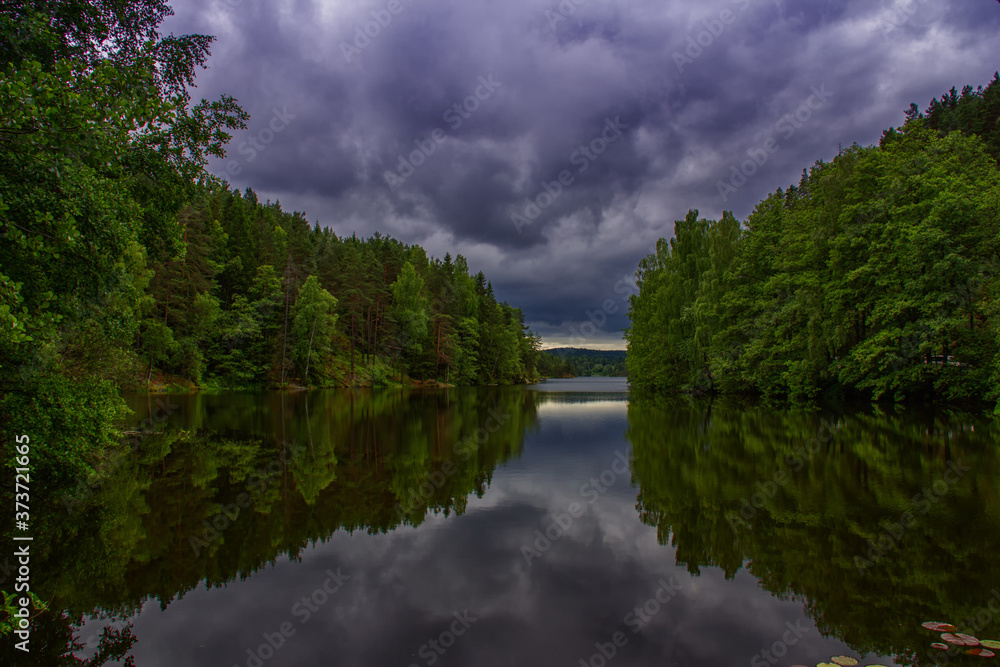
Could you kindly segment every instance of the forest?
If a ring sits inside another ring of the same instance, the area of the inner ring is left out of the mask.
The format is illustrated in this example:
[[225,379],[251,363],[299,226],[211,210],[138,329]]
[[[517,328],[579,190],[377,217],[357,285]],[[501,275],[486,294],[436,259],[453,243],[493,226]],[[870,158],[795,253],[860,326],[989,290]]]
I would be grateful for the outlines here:
[[588,377],[622,377],[626,375],[626,355],[624,351],[610,350],[594,350],[578,348],[554,348],[540,351],[537,363],[539,376],[553,378]]
[[370,238],[341,237],[298,212],[283,212],[278,202],[260,202],[252,190],[237,192],[206,170],[210,158],[223,158],[232,131],[245,129],[248,115],[232,97],[194,102],[190,95],[197,69],[204,68],[213,38],[205,35],[161,36],[157,26],[172,12],[164,0],[117,3],[49,1],[0,5],[0,435],[5,440],[31,426],[39,464],[67,471],[89,469],[102,450],[118,446],[116,423],[127,414],[120,390],[140,388],[245,388],[446,383],[454,385],[521,383],[535,378],[538,338],[525,327],[522,311],[498,300],[483,273],[472,275],[464,257],[429,258],[423,249],[376,234]]
[[702,219],[694,209],[676,225],[672,240],[660,239],[655,253],[641,260],[637,273],[639,293],[631,297],[627,336],[629,381],[636,386],[698,394],[755,395],[769,400],[805,403],[824,398],[851,398],[893,402],[933,400],[995,403],[1000,397],[1000,305],[997,300],[1000,238],[1000,75],[986,87],[953,89],[922,111],[912,104],[901,127],[886,130],[877,146],[844,148],[830,163],[819,161],[803,173],[799,183],[765,197],[743,223],[726,211],[720,220]]
[[252,190],[232,193],[224,186],[203,192],[197,201],[181,211],[182,253],[155,263],[133,349],[148,383],[155,368],[193,384],[219,387],[384,385],[415,379],[461,385],[521,383],[534,378],[538,339],[526,328],[521,310],[499,302],[483,272],[471,276],[465,257],[430,259],[422,248],[376,234],[370,238],[339,237],[327,227],[311,226],[302,214],[282,212],[279,204],[260,204]]

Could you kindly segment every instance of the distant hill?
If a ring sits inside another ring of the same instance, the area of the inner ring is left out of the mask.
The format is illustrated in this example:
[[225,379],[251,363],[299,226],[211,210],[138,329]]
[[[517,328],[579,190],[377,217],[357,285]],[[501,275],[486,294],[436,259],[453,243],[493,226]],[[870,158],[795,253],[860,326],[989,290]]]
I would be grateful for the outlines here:
[[627,353],[623,350],[597,350],[566,347],[568,348],[554,348],[543,351],[556,355],[561,358],[574,357],[594,358],[597,357],[613,359],[617,361],[624,361]]
[[622,377],[627,375],[626,366],[626,352],[622,350],[595,350],[579,348],[554,348],[547,350],[543,350],[539,360],[539,371],[541,375],[548,377],[574,377],[597,376]]

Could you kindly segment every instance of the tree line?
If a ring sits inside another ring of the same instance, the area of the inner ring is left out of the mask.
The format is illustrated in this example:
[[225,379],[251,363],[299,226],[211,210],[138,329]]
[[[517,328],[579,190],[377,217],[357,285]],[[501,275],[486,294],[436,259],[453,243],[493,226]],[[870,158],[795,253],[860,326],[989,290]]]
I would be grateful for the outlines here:
[[325,386],[382,385],[412,378],[461,385],[521,383],[535,378],[538,338],[525,327],[523,311],[497,299],[483,272],[471,275],[465,257],[431,259],[419,245],[408,245],[375,232],[371,238],[341,237],[328,228],[309,224],[302,214],[282,211],[279,203],[260,203],[253,191],[233,192],[224,185],[202,192],[196,202],[182,212],[184,253],[154,263],[143,316],[135,335],[133,350],[151,381],[154,367],[194,384],[227,387],[285,386],[290,383]]
[[885,131],[877,146],[850,146],[829,162],[818,161],[804,173],[799,183],[765,197],[742,224],[728,211],[718,220],[702,219],[694,209],[676,225],[672,240],[660,239],[655,253],[641,260],[637,273],[640,292],[631,298],[627,336],[629,380],[639,386],[699,393],[755,394],[774,400],[806,402],[825,397],[855,397],[891,401],[939,399],[963,401],[1000,400],[1000,305],[997,300],[1000,248],[1000,75],[985,88],[954,90],[933,101],[924,113],[912,105],[902,126]]
[[532,378],[538,338],[526,330],[520,310],[497,300],[484,274],[470,275],[465,258],[430,259],[422,248],[384,237],[341,237],[248,192],[237,193],[205,170],[210,157],[223,158],[231,131],[245,129],[248,115],[231,96],[194,102],[190,95],[197,69],[204,67],[213,37],[161,35],[157,28],[172,11],[165,0],[107,3],[94,0],[41,0],[0,4],[0,438],[8,446],[14,434],[31,432],[39,459],[62,470],[89,470],[101,451],[117,446],[116,423],[127,414],[119,389],[160,383],[223,387],[383,384],[414,379],[462,384],[522,382]]
[[541,377],[556,378],[589,377],[621,377],[626,375],[625,351],[608,351],[573,348],[556,348],[540,352],[537,362],[538,372]]

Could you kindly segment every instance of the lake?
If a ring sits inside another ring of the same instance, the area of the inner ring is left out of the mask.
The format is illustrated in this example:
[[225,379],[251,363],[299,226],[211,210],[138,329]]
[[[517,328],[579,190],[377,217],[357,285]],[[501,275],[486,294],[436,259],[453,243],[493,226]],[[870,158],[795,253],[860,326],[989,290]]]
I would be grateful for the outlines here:
[[161,433],[130,437],[131,453],[104,463],[101,486],[80,489],[45,508],[34,542],[45,547],[32,569],[36,590],[45,591],[55,610],[37,619],[34,661],[65,649],[74,628],[82,646],[77,655],[93,656],[101,627],[119,630],[130,623],[137,666],[450,666],[815,665],[843,655],[868,664],[976,664],[984,659],[930,648],[940,635],[920,627],[926,621],[951,622],[983,639],[1000,639],[1000,460],[997,422],[953,411],[783,410],[729,402],[687,401],[629,394],[622,378],[581,378],[531,386],[443,390],[323,391],[296,393],[207,393],[189,396],[131,396],[135,430]]

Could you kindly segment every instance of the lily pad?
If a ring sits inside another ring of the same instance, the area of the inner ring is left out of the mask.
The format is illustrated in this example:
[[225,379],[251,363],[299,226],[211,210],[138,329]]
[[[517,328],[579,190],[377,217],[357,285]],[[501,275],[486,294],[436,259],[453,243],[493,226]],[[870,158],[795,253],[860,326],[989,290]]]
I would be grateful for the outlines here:
[[957,627],[951,624],[938,622],[926,622],[921,625],[926,629],[933,631],[942,633],[947,632],[953,632],[957,631]]
[[941,635],[941,639],[951,644],[958,646],[976,647],[980,645],[980,641],[976,638],[966,634],[959,634],[945,633]]
[[837,667],[839,666],[833,663],[827,663],[823,662],[825,663],[820,663],[816,666],[819,667]]
[[932,643],[930,647],[941,650],[948,650],[950,647],[946,644],[938,642],[936,643]]
[[834,663],[843,667],[852,667],[858,664],[858,660],[854,658],[845,656],[835,656],[830,660]]
[[1000,649],[1000,641],[992,640],[981,640],[980,643],[983,647],[991,649]]
[[996,654],[994,652],[984,648],[974,648],[966,651],[967,654],[980,657],[989,658],[995,657]]

